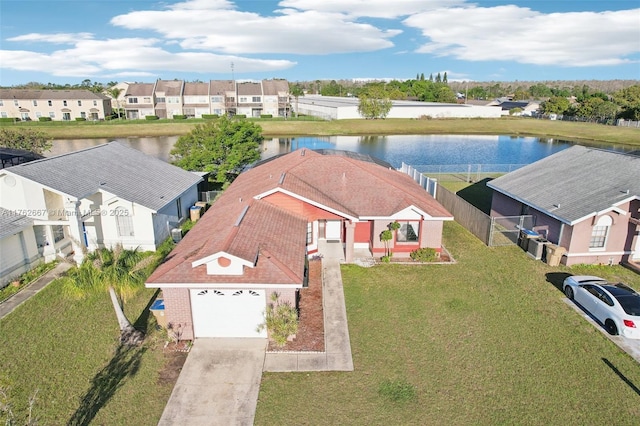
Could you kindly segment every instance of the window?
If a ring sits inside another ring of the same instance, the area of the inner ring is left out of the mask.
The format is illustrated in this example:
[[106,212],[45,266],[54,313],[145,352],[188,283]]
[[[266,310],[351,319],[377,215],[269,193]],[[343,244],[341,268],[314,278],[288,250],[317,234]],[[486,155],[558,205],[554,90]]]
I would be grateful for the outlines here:
[[97,100],[93,100],[93,106],[97,106]]
[[42,113],[38,111],[37,113],[36,111],[36,117],[39,118],[42,116]]
[[70,113],[66,112],[64,112],[63,115],[63,121],[69,121],[71,120],[71,116]]
[[63,100],[63,106],[66,106],[64,107],[69,106],[67,104],[67,100]]
[[0,99],[0,107],[5,105],[4,104],[4,103],[2,99]]
[[37,100],[33,100],[32,103],[33,101],[33,106],[38,106]]
[[410,221],[408,222],[400,222],[400,227],[397,232],[397,242],[417,242],[419,233],[419,221]]
[[82,106],[82,101],[80,100],[77,101],[78,105],[78,106]]
[[311,244],[313,241],[313,225],[310,221],[307,225],[307,244]]
[[55,117],[55,112],[49,112],[49,117],[52,119],[56,118]]
[[165,103],[166,101],[165,97],[157,97],[156,100],[157,103]]
[[48,106],[52,106],[52,100],[48,100],[48,102],[47,100]]
[[246,103],[247,101],[247,97],[240,97],[239,100],[242,103]]
[[81,118],[82,118],[86,119],[86,112],[81,112]]
[[118,236],[123,237],[135,236],[134,230],[133,223],[132,219],[128,210],[122,207],[118,207],[114,210],[114,214],[116,219],[116,224],[117,228]]
[[591,249],[604,249],[609,229],[612,224],[612,220],[610,216],[601,216],[598,220],[594,227],[593,226],[589,247]]
[[8,118],[7,112],[4,112],[4,111],[0,113],[2,118]]
[[65,235],[64,234],[64,226],[60,225],[53,225],[52,227],[52,231],[54,239],[54,243],[56,243],[64,239]]
[[18,107],[19,105],[19,101],[16,99],[14,99],[14,106]]
[[222,97],[220,96],[215,96],[211,97],[211,102],[213,103],[217,103],[222,102]]
[[151,98],[149,97],[144,97],[143,100],[143,102],[147,104],[151,103]]
[[138,101],[137,97],[129,97],[127,100],[128,103],[131,104],[137,104],[138,102]]
[[257,103],[261,102],[261,97],[257,96],[253,96],[255,97],[252,97],[252,102]]

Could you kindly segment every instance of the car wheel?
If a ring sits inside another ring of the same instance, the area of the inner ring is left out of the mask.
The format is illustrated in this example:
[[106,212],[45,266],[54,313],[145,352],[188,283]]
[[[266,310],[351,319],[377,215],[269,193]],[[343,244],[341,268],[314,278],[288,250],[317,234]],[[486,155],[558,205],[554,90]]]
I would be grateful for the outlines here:
[[567,286],[564,288],[564,292],[567,298],[571,300],[573,300],[574,296],[572,288],[569,286]]
[[609,334],[612,335],[618,335],[618,330],[616,325],[613,320],[609,319],[608,318],[605,322],[605,327]]

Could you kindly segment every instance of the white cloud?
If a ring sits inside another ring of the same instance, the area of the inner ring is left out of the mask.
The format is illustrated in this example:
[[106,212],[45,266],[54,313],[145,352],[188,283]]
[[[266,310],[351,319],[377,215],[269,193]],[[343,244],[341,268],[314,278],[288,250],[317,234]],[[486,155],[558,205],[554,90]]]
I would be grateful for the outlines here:
[[279,4],[280,6],[309,11],[314,11],[332,14],[333,13],[338,13],[353,17],[365,17],[384,18],[391,19],[415,14],[430,10],[446,7],[452,7],[457,5],[466,3],[466,0],[431,0],[427,1],[405,0],[394,0],[391,2],[388,0],[282,0]]
[[104,72],[124,72],[129,76],[132,71],[152,73],[156,71],[194,72],[209,73],[229,73],[231,61],[239,72],[258,72],[282,70],[294,66],[295,62],[284,60],[257,59],[201,52],[170,52],[156,46],[159,40],[138,38],[108,40],[78,40],[73,48],[53,52],[49,54],[36,52],[1,50],[0,55],[4,68],[25,71],[42,71],[45,63],[47,71],[56,76],[94,76]]
[[24,35],[8,38],[7,41],[18,42],[43,42],[57,44],[75,44],[78,40],[87,39],[92,39],[93,35],[90,33],[56,33],[52,34],[30,33]]
[[640,9],[610,12],[578,12],[545,14],[526,8],[511,5],[487,8],[476,7],[443,9],[413,15],[403,21],[406,25],[421,30],[423,35],[430,40],[419,48],[416,52],[434,54],[440,56],[449,56],[468,61],[513,61],[527,64],[565,66],[590,66],[613,65],[631,62],[629,56],[640,53],[640,28],[637,23]]
[[398,29],[385,30],[366,23],[357,22],[342,13],[329,11],[282,9],[274,16],[264,16],[251,12],[237,11],[230,2],[220,1],[211,4],[205,0],[175,4],[171,9],[160,11],[137,11],[115,17],[110,21],[114,25],[133,30],[153,30],[169,40],[179,40],[182,48],[216,51],[229,54],[303,54],[301,55],[365,52],[389,48],[394,45],[389,39],[401,33]]

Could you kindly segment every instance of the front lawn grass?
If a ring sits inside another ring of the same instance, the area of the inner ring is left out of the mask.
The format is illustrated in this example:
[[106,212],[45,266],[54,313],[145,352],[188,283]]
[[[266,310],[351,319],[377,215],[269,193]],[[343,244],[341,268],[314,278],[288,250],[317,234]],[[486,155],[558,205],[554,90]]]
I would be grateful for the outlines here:
[[[77,300],[64,295],[60,280],[52,283],[0,321],[0,386],[7,396],[5,403],[9,403],[15,416],[15,424],[26,424],[28,399],[36,394],[33,415],[41,425],[80,425],[91,424],[118,425],[156,425],[172,390],[172,385],[161,385],[157,383],[159,373],[165,362],[162,347],[164,337],[161,332],[154,330],[155,320],[149,316],[148,305],[155,295],[155,290],[143,289],[125,305],[125,312],[131,321],[149,333],[143,346],[128,349],[118,348],[119,327],[107,292]],[[0,422],[6,419],[0,412]]]
[[320,373],[264,373],[256,415],[256,425],[340,425],[387,425],[586,424],[637,424],[640,417],[640,365],[564,302],[564,297],[558,287],[567,274],[586,272],[614,280],[623,280],[640,289],[640,276],[620,266],[555,268],[531,259],[518,247],[487,248],[455,222],[445,224],[445,245],[459,263],[451,265],[406,266],[385,264],[371,268],[343,265],[342,270],[355,372]]

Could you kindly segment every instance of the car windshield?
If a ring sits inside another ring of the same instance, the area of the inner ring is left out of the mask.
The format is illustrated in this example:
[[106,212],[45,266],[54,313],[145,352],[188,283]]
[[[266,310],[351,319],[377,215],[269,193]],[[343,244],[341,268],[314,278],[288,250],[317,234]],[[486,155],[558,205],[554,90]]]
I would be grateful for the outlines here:
[[639,294],[629,287],[623,284],[617,284],[613,285],[602,286],[617,299],[625,312],[630,315],[636,316],[640,316],[640,294]]

